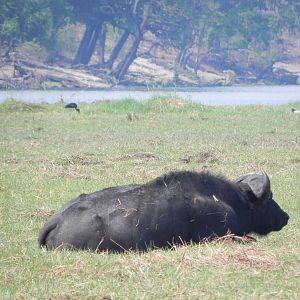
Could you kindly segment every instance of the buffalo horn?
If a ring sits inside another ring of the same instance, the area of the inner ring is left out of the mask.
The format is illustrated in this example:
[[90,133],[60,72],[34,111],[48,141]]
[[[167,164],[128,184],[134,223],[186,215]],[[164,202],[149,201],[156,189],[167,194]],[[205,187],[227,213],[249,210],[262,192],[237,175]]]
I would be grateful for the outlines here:
[[256,193],[257,198],[259,198],[263,200],[267,200],[270,194],[270,180],[266,172],[264,171],[262,171],[262,185],[261,190],[256,192],[255,195]]

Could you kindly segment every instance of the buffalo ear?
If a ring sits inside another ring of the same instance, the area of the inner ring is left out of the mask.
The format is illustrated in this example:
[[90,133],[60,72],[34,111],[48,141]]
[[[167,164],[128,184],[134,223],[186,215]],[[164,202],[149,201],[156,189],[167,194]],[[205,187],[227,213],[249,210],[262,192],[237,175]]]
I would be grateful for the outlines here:
[[243,182],[235,182],[238,184],[239,188],[243,193],[246,196],[244,200],[245,205],[247,205],[250,209],[254,209],[255,205],[256,204],[258,200],[256,196],[254,194],[252,190],[249,186],[249,185]]
[[[238,178],[235,182],[240,185],[241,184],[247,184],[249,189],[255,197],[256,199],[254,200],[258,200],[265,201],[269,199],[271,194],[270,184],[270,180],[266,172],[262,171],[262,175],[252,174],[242,176]],[[247,195],[248,193],[249,200],[253,200],[250,198],[252,198],[248,191]]]

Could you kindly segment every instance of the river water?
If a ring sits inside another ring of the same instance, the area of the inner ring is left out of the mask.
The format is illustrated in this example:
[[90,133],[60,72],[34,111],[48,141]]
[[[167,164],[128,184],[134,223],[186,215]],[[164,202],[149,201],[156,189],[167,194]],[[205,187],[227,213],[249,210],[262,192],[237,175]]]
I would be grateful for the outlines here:
[[156,95],[169,95],[201,104],[218,106],[225,105],[248,105],[250,104],[257,105],[261,104],[276,105],[300,101],[300,86],[237,86],[233,87],[219,87],[197,88],[183,88],[156,90],[132,88],[93,90],[0,90],[0,104],[8,99],[14,99],[20,101],[31,103],[54,103],[62,101],[67,102],[89,102],[111,100],[118,100],[128,98],[140,101],[146,100]]

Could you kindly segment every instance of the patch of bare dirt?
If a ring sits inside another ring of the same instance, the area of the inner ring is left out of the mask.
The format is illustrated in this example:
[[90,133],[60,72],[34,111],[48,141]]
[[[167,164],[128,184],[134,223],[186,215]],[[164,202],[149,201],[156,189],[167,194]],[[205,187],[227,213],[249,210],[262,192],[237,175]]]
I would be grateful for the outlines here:
[[59,170],[53,175],[48,176],[51,178],[55,178],[59,177],[66,178],[64,177],[71,178],[87,180],[91,180],[93,178],[90,176],[85,174],[81,174],[81,173],[74,170]]
[[185,163],[190,163],[195,162],[201,164],[213,164],[218,162],[222,159],[219,154],[216,153],[212,151],[206,151],[202,152],[198,153],[200,154],[192,155],[188,155],[179,159]]
[[213,152],[201,152],[201,154],[200,152],[198,156],[197,154],[197,162],[200,163],[215,163],[219,161],[220,159],[217,154],[216,154]]
[[174,295],[174,299],[191,299],[189,298],[201,299],[202,297],[209,296],[210,294],[210,293],[199,290],[182,290]]
[[[154,253],[149,253],[149,259],[151,264],[163,262],[170,264],[174,264],[193,269],[196,268],[201,268],[202,266],[217,267],[215,268],[223,267],[225,268],[233,266],[241,268],[258,269],[270,269],[278,267],[279,263],[272,254],[261,249],[251,242],[256,239],[249,237],[237,237],[231,234],[217,239],[199,244],[199,249],[194,248],[198,245],[193,245],[192,248],[181,246],[180,247],[174,246],[173,250],[177,252],[179,255],[171,256],[163,250],[159,249],[154,251]],[[235,237],[243,244],[243,246],[232,242],[236,241]]]
[[11,159],[6,159],[0,160],[0,163],[4,165],[16,165],[20,163],[20,160],[13,158]]
[[238,249],[240,250],[233,253],[229,252],[231,253],[226,252],[221,254],[217,254],[213,255],[209,261],[209,265],[210,264],[217,266],[222,266],[233,265],[245,268],[273,268],[278,265],[272,256],[262,252],[254,248],[248,248],[244,249]]
[[230,248],[219,247],[213,243],[207,243],[206,245],[209,251],[201,252],[196,256],[192,256],[185,254],[182,259],[183,264],[186,264],[195,267],[207,266],[219,268],[220,267],[229,267],[233,266],[241,268],[258,269],[270,269],[275,268],[279,266],[279,264],[271,254],[264,252],[258,248],[249,246],[247,247],[236,247],[238,248],[228,247]]
[[163,158],[159,156],[149,152],[142,152],[140,153],[128,154],[117,157],[111,160],[115,161],[119,161],[136,160],[150,161],[157,160],[162,160]]
[[[71,165],[77,166],[75,165],[82,166],[88,166],[99,165],[107,167],[115,162],[124,161],[131,161],[140,162],[151,161],[162,160],[163,158],[162,157],[157,155],[150,152],[139,152],[141,153],[126,154],[119,156],[106,160],[100,159],[96,156],[92,154],[79,154],[73,155],[60,159],[57,163],[58,165],[65,166],[73,166]],[[63,173],[66,171],[62,169]]]
[[89,165],[105,165],[106,163],[106,161],[102,160],[99,159],[92,154],[79,154],[75,155],[72,155],[68,157],[64,158],[59,161],[59,164],[64,165],[84,165],[82,166]]
[[51,208],[45,207],[40,207],[42,208],[38,208],[34,210],[31,214],[32,217],[45,218],[47,218],[51,216],[55,213],[55,211],[50,209]]

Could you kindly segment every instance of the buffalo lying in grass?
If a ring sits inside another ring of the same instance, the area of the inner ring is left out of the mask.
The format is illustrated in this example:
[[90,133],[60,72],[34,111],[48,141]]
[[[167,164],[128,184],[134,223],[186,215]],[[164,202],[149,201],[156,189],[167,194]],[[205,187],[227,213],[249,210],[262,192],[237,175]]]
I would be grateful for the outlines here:
[[98,251],[146,250],[149,246],[162,247],[167,247],[171,245],[192,242],[197,243],[206,238],[217,237],[222,237],[230,232],[238,236],[243,236],[253,232],[264,236],[272,231],[279,231],[287,224],[289,217],[272,198],[269,176],[265,173],[261,175],[252,174],[243,176],[234,181],[228,181],[222,177],[204,173],[182,171],[180,172],[173,172],[142,185],[132,185],[112,187],[90,194],[83,194],[67,203],[49,219],[40,233],[38,245],[45,246],[49,249],[57,248],[72,249],[86,249]]

